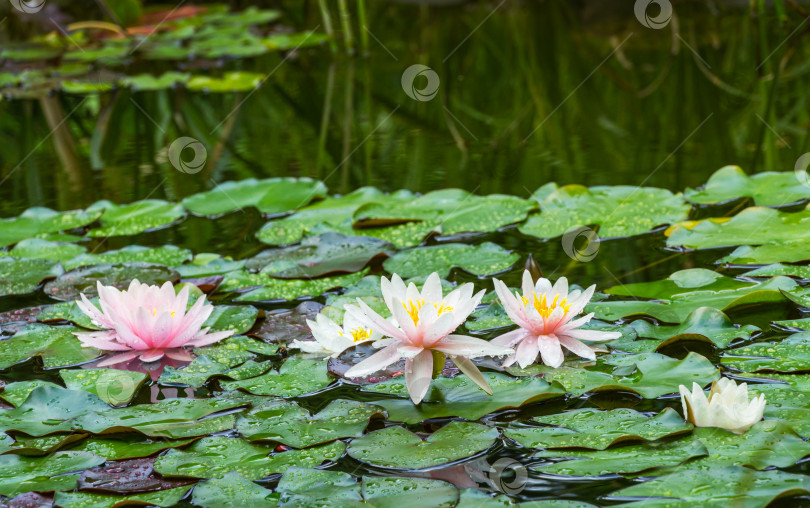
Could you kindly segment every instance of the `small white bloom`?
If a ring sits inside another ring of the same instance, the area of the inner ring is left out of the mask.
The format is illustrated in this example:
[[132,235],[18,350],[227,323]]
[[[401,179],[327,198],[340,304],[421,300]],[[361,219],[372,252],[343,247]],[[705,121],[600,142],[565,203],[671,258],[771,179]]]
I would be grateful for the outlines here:
[[679,387],[685,418],[697,426],[702,427],[720,427],[740,435],[762,418],[766,402],[763,393],[749,401],[746,382],[737,386],[734,380],[727,378],[723,378],[713,383],[708,398],[700,386],[694,382],[691,393],[684,384]]
[[293,340],[291,347],[299,348],[306,353],[322,354],[336,357],[345,350],[357,344],[378,340],[382,337],[381,333],[364,326],[351,315],[347,313],[344,317],[343,327],[339,325],[323,314],[317,314],[316,321],[306,320],[315,341],[305,341]]

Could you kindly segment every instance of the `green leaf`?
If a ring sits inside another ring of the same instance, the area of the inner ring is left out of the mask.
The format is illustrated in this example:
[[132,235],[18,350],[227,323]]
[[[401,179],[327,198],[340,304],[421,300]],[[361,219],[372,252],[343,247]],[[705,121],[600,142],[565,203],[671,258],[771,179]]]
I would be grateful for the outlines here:
[[254,286],[261,286],[239,296],[236,300],[252,302],[271,300],[291,300],[305,296],[318,296],[326,291],[340,287],[345,287],[361,279],[368,273],[367,269],[360,272],[350,274],[312,279],[295,279],[291,280],[275,279],[263,273],[251,274],[244,272],[235,272],[228,274],[220,287],[219,291],[229,291]]
[[252,306],[248,305],[228,306],[230,305],[216,305],[207,320],[203,323],[202,327],[210,327],[212,332],[219,331],[233,331],[237,335],[245,333],[251,329],[255,323],[258,315],[258,309]]
[[810,187],[799,180],[794,172],[761,172],[750,177],[738,166],[726,166],[713,173],[705,185],[698,190],[688,188],[684,193],[687,200],[696,204],[720,204],[746,197],[751,197],[757,206],[781,206],[805,200],[810,198]]
[[250,441],[263,440],[276,441],[295,448],[302,448],[346,437],[361,437],[371,418],[385,416],[385,411],[382,407],[361,402],[340,399],[331,401],[322,411],[312,415],[293,401],[273,400],[238,417],[235,429]]
[[154,76],[150,74],[141,74],[123,77],[120,82],[121,86],[130,88],[134,91],[155,91],[168,89],[180,84],[185,84],[191,79],[191,75],[187,73],[183,73],[172,71],[162,73],[160,76]]
[[188,386],[198,388],[204,385],[210,377],[217,375],[226,373],[229,369],[228,365],[212,359],[209,356],[203,355],[197,357],[189,364],[180,368],[175,368],[171,366],[167,366],[160,375],[159,382],[161,385],[180,386]]
[[286,471],[279,482],[276,490],[280,493],[279,506],[284,507],[306,508],[333,505],[344,507],[364,506],[361,495],[361,485],[357,484],[352,476],[343,472],[301,468],[293,466]]
[[577,501],[562,499],[550,499],[534,501],[529,501],[521,503],[515,502],[506,495],[499,495],[492,497],[488,494],[473,488],[467,488],[461,490],[460,498],[456,508],[507,508],[511,507],[530,508],[596,508],[596,506],[588,503]]
[[322,389],[329,385],[332,381],[326,369],[326,362],[322,361],[297,358],[290,358],[282,365],[278,371],[272,370],[262,376],[230,382],[221,382],[223,389],[228,390],[242,389],[256,395],[284,397],[294,397]]
[[112,369],[80,369],[74,370],[62,369],[59,373],[69,390],[83,390],[96,395],[105,402],[113,406],[123,405],[130,402],[132,398],[147,378],[146,373]]
[[107,201],[98,201],[87,210],[92,212],[104,211],[100,219],[101,227],[88,231],[88,236],[95,237],[128,236],[163,228],[185,217],[185,212],[181,205],[161,200],[143,200],[125,205],[117,205]]
[[195,486],[192,500],[195,505],[209,508],[229,507],[259,508],[274,504],[270,500],[274,495],[272,491],[264,488],[245,478],[238,473],[233,471],[204,482],[201,482]]
[[465,376],[460,375],[453,378],[439,377],[433,381],[423,401],[415,406],[407,396],[407,389],[402,377],[376,384],[364,386],[365,390],[380,393],[387,393],[401,396],[401,399],[387,399],[373,401],[388,411],[390,420],[408,423],[417,423],[426,419],[452,416],[456,416],[470,420],[476,420],[485,415],[501,409],[514,408],[535,402],[561,396],[563,392],[558,385],[551,385],[539,378],[531,377],[516,379],[500,373],[482,372],[483,376],[489,384],[493,392],[491,397]]
[[810,259],[810,242],[806,239],[801,239],[796,241],[781,241],[777,243],[768,243],[753,247],[748,245],[744,245],[736,248],[733,252],[717,261],[719,263],[726,263],[738,265],[778,263],[779,262],[800,262]]
[[42,236],[52,233],[56,233],[81,227],[91,223],[101,217],[102,211],[90,210],[86,211],[78,210],[63,212],[57,212],[47,208],[35,207],[27,210],[18,217],[9,219],[0,219],[0,247],[10,245],[23,240]]
[[719,348],[724,348],[735,339],[750,339],[752,335],[760,331],[758,327],[749,324],[740,326],[732,324],[731,320],[722,312],[710,307],[700,307],[689,314],[683,324],[674,326],[666,325],[655,325],[643,320],[635,320],[629,325],[634,328],[639,337],[654,339],[663,341],[658,347],[663,347],[685,339],[693,340],[695,336],[702,337]]
[[33,390],[40,386],[47,386],[61,388],[62,387],[52,382],[35,379],[33,380],[13,382],[4,386],[2,392],[0,392],[0,397],[9,403],[18,408],[28,397]]
[[101,352],[93,348],[83,348],[73,333],[81,330],[73,327],[54,327],[41,324],[31,324],[19,331],[15,335],[0,342],[0,368],[7,368],[37,355],[42,355],[46,362],[46,367],[51,367],[67,365],[78,363],[100,356]]
[[152,284],[161,285],[167,281],[179,281],[179,274],[171,268],[155,264],[131,262],[133,263],[107,264],[100,264],[87,267],[76,268],[61,275],[54,280],[46,284],[44,291],[53,298],[64,301],[70,301],[78,299],[82,293],[89,298],[97,296],[97,283],[108,286],[113,286],[119,289],[127,289],[132,280],[136,279],[143,284]]
[[623,186],[600,186],[588,188],[578,185],[567,185],[559,188],[556,183],[549,183],[537,190],[532,197],[540,203],[541,213],[530,217],[526,224],[518,228],[523,234],[545,238],[558,237],[575,228],[595,225],[599,226],[599,237],[603,239],[632,236],[645,233],[658,226],[684,220],[687,216],[690,208],[681,194],[674,194],[668,190],[649,187]]
[[82,246],[66,242],[56,242],[35,238],[31,238],[20,241],[11,250],[6,253],[9,256],[17,258],[44,259],[56,262],[62,262],[63,264],[67,261],[86,252],[86,248]]
[[[37,320],[41,322],[57,321],[60,320],[69,321],[85,329],[97,330],[101,329],[92,323],[92,319],[81,311],[76,303],[76,299],[47,306],[37,316]],[[98,308],[99,304],[98,296],[90,299],[93,304]]]
[[498,436],[497,429],[470,422],[453,421],[424,439],[402,427],[388,427],[371,432],[350,442],[346,452],[353,458],[376,467],[402,469],[422,469],[452,462],[481,452],[493,445]]
[[536,423],[555,426],[512,427],[504,430],[505,435],[525,446],[533,448],[585,448],[603,450],[613,445],[626,441],[635,441],[639,440],[654,441],[663,437],[687,432],[694,427],[690,424],[685,422],[677,412],[670,408],[666,408],[654,417],[649,417],[630,409],[617,409],[609,411],[603,411],[592,409],[579,409],[554,415],[533,418]]
[[650,282],[631,284],[623,284],[606,289],[604,293],[620,296],[627,296],[635,298],[642,298],[666,300],[696,291],[717,291],[736,290],[753,287],[755,283],[740,280],[724,276],[714,271],[700,268],[695,268],[677,271],[670,275],[667,279]]
[[793,335],[779,342],[760,342],[726,351],[721,360],[721,364],[747,372],[754,372],[766,370],[780,372],[790,372],[810,370],[810,332],[801,332]]
[[261,180],[252,178],[233,182],[226,182],[219,185],[213,190],[192,195],[182,200],[182,205],[189,211],[197,215],[213,217],[251,206],[258,208],[263,214],[278,214],[287,213],[304,206],[312,201],[324,197],[326,193],[326,187],[322,182],[306,178],[273,178]]
[[120,439],[88,438],[70,449],[76,451],[89,452],[99,456],[104,457],[108,460],[120,460],[147,457],[169,448],[181,447],[191,443],[195,439],[171,440],[161,440],[134,436]]
[[43,279],[59,276],[64,271],[60,265],[46,259],[22,259],[10,257],[0,257],[0,296],[9,295],[21,295],[31,293],[36,290]]
[[54,501],[58,506],[66,508],[111,508],[126,505],[169,507],[177,505],[191,488],[190,486],[183,486],[159,491],[121,496],[94,493],[82,491],[74,492],[56,492]]
[[71,269],[76,267],[106,263],[118,263],[137,262],[157,264],[173,267],[179,266],[192,258],[192,253],[187,249],[183,249],[170,245],[158,247],[146,247],[131,245],[122,249],[104,252],[99,254],[83,254],[73,258],[63,264],[66,268]]
[[43,457],[27,457],[16,455],[0,455],[0,494],[7,496],[14,496],[18,494],[33,491],[71,490],[75,488],[78,474],[64,474],[95,466],[104,463],[104,458],[85,452],[66,451]]
[[156,459],[154,470],[165,476],[176,476],[198,478],[213,478],[235,470],[246,479],[257,480],[275,473],[283,473],[289,466],[314,467],[328,460],[335,460],[343,454],[345,447],[342,441],[303,450],[292,450],[273,454],[275,446],[271,445],[250,444],[246,441],[232,437],[210,436],[197,441],[184,450],[172,450]]
[[220,78],[209,76],[194,76],[186,83],[186,87],[190,90],[195,91],[202,91],[215,93],[230,92],[241,92],[254,90],[260,86],[266,75],[261,73],[237,71],[227,72]]
[[424,247],[419,247],[399,252],[384,262],[384,268],[391,273],[396,273],[405,278],[412,277],[438,271],[440,276],[447,277],[453,267],[458,267],[469,273],[480,276],[491,275],[507,270],[519,259],[519,255],[506,250],[493,243],[487,242],[476,246],[455,243]]
[[810,279],[810,266],[790,265],[785,265],[777,263],[758,268],[745,273],[742,275],[749,277],[762,277],[789,276],[804,279]]

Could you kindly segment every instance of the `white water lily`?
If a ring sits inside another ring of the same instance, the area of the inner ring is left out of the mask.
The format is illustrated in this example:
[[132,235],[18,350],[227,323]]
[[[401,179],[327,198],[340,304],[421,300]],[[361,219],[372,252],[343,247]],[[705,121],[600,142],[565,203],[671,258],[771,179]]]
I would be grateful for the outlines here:
[[347,313],[344,317],[343,326],[339,325],[324,314],[318,314],[315,321],[307,319],[307,323],[313,335],[314,341],[303,341],[295,340],[291,343],[291,347],[298,348],[305,353],[322,354],[336,357],[348,348],[358,344],[380,339],[382,334],[363,325],[353,316]]
[[574,319],[589,302],[595,289],[595,284],[583,291],[574,290],[569,293],[567,278],[561,277],[553,286],[548,279],[540,278],[535,284],[528,269],[523,274],[522,285],[522,295],[517,292],[513,295],[502,281],[493,279],[496,292],[507,314],[520,328],[493,339],[491,343],[515,348],[515,353],[505,361],[504,366],[509,366],[517,362],[522,369],[533,363],[539,354],[545,364],[556,368],[562,364],[564,357],[561,345],[579,356],[595,361],[595,352],[580,340],[599,341],[610,340],[621,337],[621,333],[578,329],[593,317],[593,313]]
[[434,272],[427,278],[421,293],[412,282],[408,287],[396,273],[389,282],[384,276],[381,281],[381,291],[386,304],[393,316],[393,323],[380,315],[358,298],[359,307],[347,304],[347,315],[353,315],[367,327],[381,331],[387,338],[376,341],[374,346],[382,349],[346,371],[346,377],[360,377],[376,372],[405,357],[405,376],[407,389],[412,400],[416,405],[424,398],[432,380],[434,352],[446,354],[460,370],[487,393],[492,393],[486,380],[470,358],[485,356],[498,356],[512,353],[511,348],[495,345],[483,339],[450,334],[464,322],[483,297],[484,290],[473,296],[473,285],[469,283],[462,285],[443,297],[440,277]]
[[762,419],[766,401],[763,393],[749,401],[746,382],[738,385],[734,380],[727,378],[723,378],[713,382],[708,398],[699,384],[694,382],[691,393],[684,384],[679,387],[685,418],[697,426],[702,427],[719,427],[740,435]]

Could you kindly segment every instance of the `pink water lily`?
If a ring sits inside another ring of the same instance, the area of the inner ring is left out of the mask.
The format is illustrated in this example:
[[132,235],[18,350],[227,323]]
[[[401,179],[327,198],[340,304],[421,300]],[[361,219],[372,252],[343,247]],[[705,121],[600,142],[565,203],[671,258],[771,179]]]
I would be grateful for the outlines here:
[[171,282],[165,282],[162,287],[140,283],[134,279],[127,290],[121,291],[114,287],[97,283],[100,311],[83,293],[76,305],[89,317],[95,325],[104,329],[100,331],[74,333],[85,347],[92,347],[108,351],[127,351],[131,353],[117,357],[122,361],[139,356],[142,361],[156,361],[165,355],[187,357],[180,348],[187,346],[199,347],[214,343],[232,335],[233,331],[208,333],[209,328],[201,328],[213,310],[213,305],[206,304],[204,294],[187,310],[189,288],[185,287],[176,295]]
[[593,341],[611,340],[622,336],[617,332],[578,329],[592,319],[593,313],[574,319],[589,302],[595,289],[595,284],[583,291],[574,290],[569,293],[567,278],[561,277],[553,286],[548,279],[541,278],[535,283],[527,269],[522,276],[522,295],[517,292],[513,295],[502,281],[494,279],[495,290],[507,314],[520,328],[493,339],[491,343],[515,348],[515,353],[506,359],[504,366],[509,366],[517,362],[522,369],[534,363],[539,353],[544,364],[557,368],[562,364],[564,357],[562,346],[579,356],[595,361],[595,352],[580,340]]
[[485,356],[498,356],[512,353],[511,348],[494,345],[481,339],[451,333],[464,322],[483,297],[484,290],[473,296],[473,285],[467,282],[443,297],[441,281],[437,273],[433,273],[427,278],[421,293],[413,283],[407,286],[396,273],[390,281],[383,276],[381,283],[381,289],[384,300],[393,317],[393,322],[382,317],[364,302],[358,298],[359,307],[347,304],[346,311],[368,327],[381,332],[386,338],[375,341],[373,346],[382,349],[346,371],[346,377],[360,377],[376,372],[405,357],[405,376],[407,389],[413,402],[417,404],[424,398],[432,380],[434,351],[446,354],[458,368],[487,393],[493,393],[486,380],[470,358]]

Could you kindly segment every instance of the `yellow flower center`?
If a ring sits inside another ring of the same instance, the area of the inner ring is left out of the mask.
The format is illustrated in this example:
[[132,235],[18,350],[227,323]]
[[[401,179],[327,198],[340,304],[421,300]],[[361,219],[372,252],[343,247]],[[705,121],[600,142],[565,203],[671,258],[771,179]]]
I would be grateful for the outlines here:
[[359,328],[352,329],[350,333],[354,342],[361,342],[370,338],[373,330],[357,327]]
[[[157,316],[156,315],[158,309],[157,308],[153,308],[153,316]],[[174,318],[176,313],[176,311],[172,311],[170,314],[172,318]]]
[[[556,295],[551,302],[548,301],[545,294],[537,295],[537,293],[533,293],[533,305],[539,314],[544,318],[548,318],[555,309],[562,308],[567,313],[569,312],[571,305],[564,297],[560,299],[560,295]],[[529,299],[524,296],[520,296],[525,306],[529,303]]]
[[[420,310],[425,303],[423,299],[418,300],[409,300],[408,303],[403,302],[403,306],[408,314],[414,322],[414,325],[417,325],[419,321],[419,316],[418,314]],[[442,315],[444,313],[453,311],[453,307],[448,306],[443,302],[439,303],[441,304],[433,303],[433,305],[437,310],[438,315]]]

